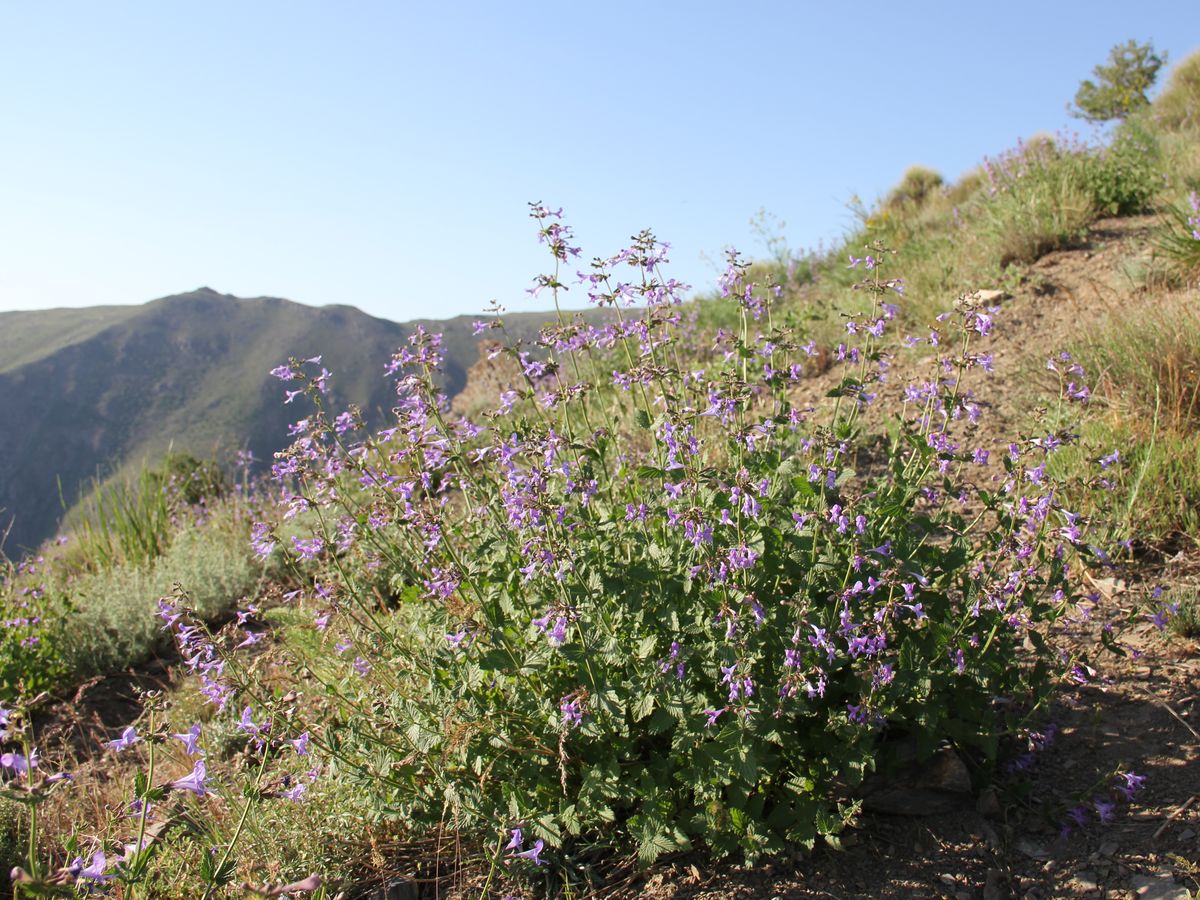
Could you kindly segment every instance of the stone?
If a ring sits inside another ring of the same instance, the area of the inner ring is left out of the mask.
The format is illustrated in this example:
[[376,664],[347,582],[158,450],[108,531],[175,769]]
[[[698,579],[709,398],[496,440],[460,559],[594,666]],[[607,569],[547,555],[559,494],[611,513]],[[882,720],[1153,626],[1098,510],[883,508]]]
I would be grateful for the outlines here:
[[1086,870],[1082,870],[1075,873],[1069,882],[1071,886],[1081,891],[1095,891],[1099,890],[1099,879],[1095,872]]
[[981,792],[978,798],[976,806],[977,812],[982,816],[995,818],[999,816],[1002,810],[995,789],[988,788]]
[[1093,585],[1104,595],[1108,598],[1123,594],[1127,591],[1127,584],[1126,580],[1110,577],[1090,578]]
[[1008,900],[1012,895],[1012,891],[1008,888],[1004,874],[1000,869],[993,868],[987,871],[983,892],[983,900]]
[[1017,840],[1015,845],[1017,850],[1026,856],[1033,859],[1044,860],[1050,857],[1049,852],[1042,846],[1038,844],[1028,837],[1022,837]]
[[862,791],[863,807],[872,812],[895,815],[918,816],[938,815],[969,807],[969,798],[972,788],[969,770],[953,748],[944,747],[925,763],[915,760],[905,765],[898,772],[874,775],[865,782]]
[[971,299],[985,306],[994,305],[1004,300],[1010,299],[1010,294],[1005,291],[996,289],[986,289],[976,291],[969,295]]
[[1140,900],[1190,900],[1191,894],[1188,889],[1177,884],[1169,873],[1161,873],[1156,875],[1134,875],[1130,881],[1130,889],[1134,891]]

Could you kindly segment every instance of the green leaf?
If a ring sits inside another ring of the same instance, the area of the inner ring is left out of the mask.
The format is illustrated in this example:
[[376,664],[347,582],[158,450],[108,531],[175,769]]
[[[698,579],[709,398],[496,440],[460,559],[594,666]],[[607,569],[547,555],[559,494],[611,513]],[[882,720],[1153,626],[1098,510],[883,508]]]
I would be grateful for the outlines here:
[[655,703],[655,697],[653,693],[649,691],[643,691],[634,702],[632,711],[633,721],[638,722],[650,715],[654,709]]

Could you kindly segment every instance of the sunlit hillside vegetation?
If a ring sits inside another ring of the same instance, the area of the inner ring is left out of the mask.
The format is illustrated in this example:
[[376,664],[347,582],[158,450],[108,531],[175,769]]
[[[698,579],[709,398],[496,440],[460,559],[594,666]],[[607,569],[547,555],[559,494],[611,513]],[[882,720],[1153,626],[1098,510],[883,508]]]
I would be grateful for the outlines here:
[[[98,484],[60,537],[4,565],[0,643],[0,859],[20,896],[222,897],[355,896],[398,876],[471,897],[604,896],[616,877],[686,855],[754,864],[841,846],[862,820],[868,786],[903,762],[950,755],[977,793],[1020,777],[1059,691],[1095,680],[1099,658],[1129,652],[1127,628],[1152,622],[1166,642],[1195,634],[1195,591],[1138,580],[1148,560],[1196,552],[1200,510],[1200,85],[1197,55],[1178,64],[1158,98],[1097,137],[1034,136],[955,181],[916,165],[880,200],[858,203],[858,226],[828,253],[795,253],[776,241],[767,260],[730,256],[718,284],[692,300],[672,278],[665,245],[649,232],[589,266],[561,211],[531,203],[532,233],[549,251],[540,300],[556,299],[561,272],[580,270],[598,313],[486,320],[443,339],[432,322],[387,332],[385,416],[362,412],[311,341],[284,353],[247,344],[236,390],[270,398],[280,433],[270,472],[170,452],[131,477]],[[1145,779],[1124,764],[1099,774],[1064,827],[1081,829],[1129,812]],[[1097,286],[1088,314],[1046,274],[1053,260]],[[78,346],[97,325],[81,318],[72,336],[50,327],[40,338],[57,354]],[[1121,610],[1105,609],[1102,594],[1121,582]],[[344,332],[343,359],[366,333]]]

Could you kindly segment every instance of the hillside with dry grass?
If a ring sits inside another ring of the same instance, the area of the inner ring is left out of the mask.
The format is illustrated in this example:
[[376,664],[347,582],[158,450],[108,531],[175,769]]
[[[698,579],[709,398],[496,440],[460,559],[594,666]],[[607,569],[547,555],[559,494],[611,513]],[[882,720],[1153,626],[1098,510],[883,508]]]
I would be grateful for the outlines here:
[[[394,418],[371,423],[331,391],[308,346],[257,362],[265,396],[296,399],[271,479],[173,459],[98,504],[88,524],[7,567],[3,584],[0,852],[18,893],[136,897],[311,896],[325,898],[1111,897],[1187,899],[1200,887],[1200,695],[1200,139],[1195,56],[1178,64],[1162,94],[1094,140],[1039,136],[995,156],[956,183],[916,166],[879,202],[861,204],[858,226],[834,251],[747,261],[734,254],[712,293],[685,299],[670,277],[665,245],[649,232],[594,264],[584,286],[603,314],[557,314],[546,328],[522,331],[495,320],[454,404],[439,396],[453,350],[430,329],[412,329],[390,352]],[[561,213],[531,205],[550,274],[578,250]]]

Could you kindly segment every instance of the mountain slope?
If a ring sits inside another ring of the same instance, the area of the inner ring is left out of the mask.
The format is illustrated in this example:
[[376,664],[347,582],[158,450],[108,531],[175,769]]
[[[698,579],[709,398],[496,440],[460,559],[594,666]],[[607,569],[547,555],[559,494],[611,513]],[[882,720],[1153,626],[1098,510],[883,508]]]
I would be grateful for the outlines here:
[[[265,461],[284,443],[287,423],[302,415],[301,408],[282,405],[283,387],[266,373],[289,356],[323,355],[325,365],[334,372],[329,399],[331,408],[357,402],[374,421],[391,408],[393,394],[382,367],[417,323],[400,324],[376,318],[348,306],[310,307],[277,298],[241,299],[205,288],[138,306],[0,313],[0,514],[0,534],[12,519],[12,530],[3,548],[9,557],[51,535],[63,515],[59,486],[68,505],[78,498],[81,485],[97,474],[105,476],[126,466],[155,460],[169,447],[203,456],[243,446]],[[477,353],[469,316],[441,322],[421,322],[444,333],[448,352],[444,384],[451,397],[461,389]],[[509,330],[531,336],[548,317],[540,313],[505,317]]]

